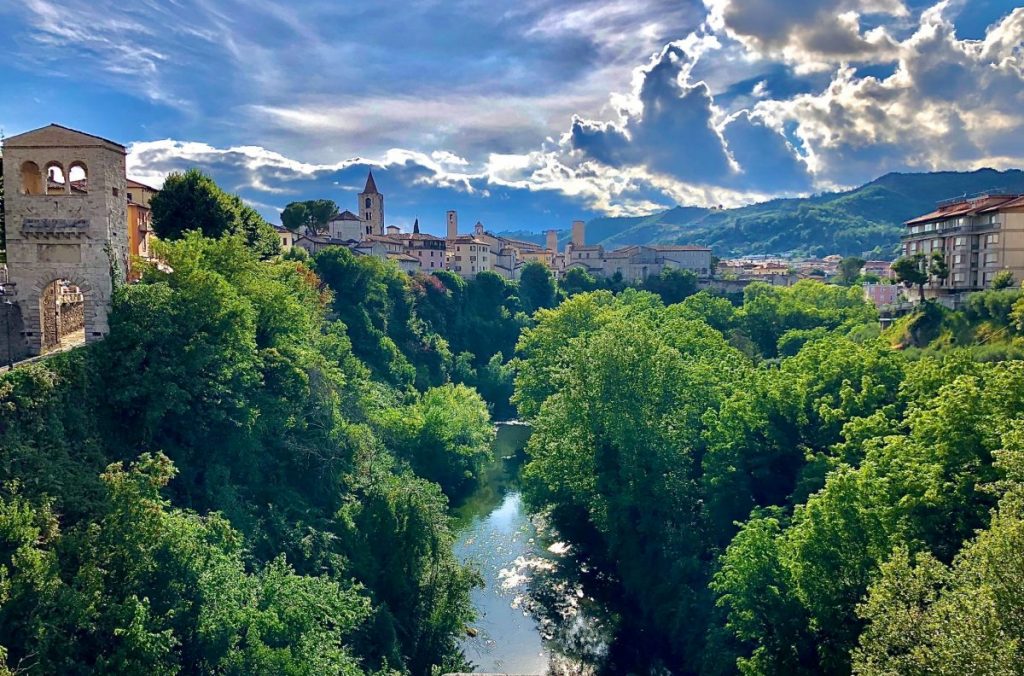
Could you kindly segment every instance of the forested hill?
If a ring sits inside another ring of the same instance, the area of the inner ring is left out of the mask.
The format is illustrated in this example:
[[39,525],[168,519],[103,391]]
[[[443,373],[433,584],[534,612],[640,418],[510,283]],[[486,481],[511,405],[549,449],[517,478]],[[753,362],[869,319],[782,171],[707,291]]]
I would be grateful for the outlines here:
[[[990,190],[1024,191],[1024,172],[1017,170],[1000,171],[982,169],[972,172],[890,173],[854,190],[799,198],[779,199],[732,209],[713,209],[681,206],[647,217],[598,218],[588,222],[587,243],[615,247],[638,244],[702,244],[712,246],[718,256],[770,253],[826,254],[888,256],[895,255],[902,221],[932,210],[936,202],[948,198]],[[534,233],[529,239],[540,242],[543,236]],[[561,234],[563,241],[569,237],[567,231]]]

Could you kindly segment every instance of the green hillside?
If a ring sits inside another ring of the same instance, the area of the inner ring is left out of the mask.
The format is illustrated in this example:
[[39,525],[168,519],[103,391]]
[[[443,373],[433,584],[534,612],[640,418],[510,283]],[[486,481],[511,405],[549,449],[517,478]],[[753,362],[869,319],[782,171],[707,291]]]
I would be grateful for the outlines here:
[[[931,210],[939,200],[991,190],[1024,192],[1024,172],[1017,170],[1001,171],[982,169],[973,172],[889,173],[855,190],[797,198],[779,199],[732,209],[713,209],[681,206],[644,218],[598,218],[588,223],[587,242],[615,247],[638,244],[701,244],[713,247],[717,255],[774,254],[790,253],[812,255],[843,254],[867,254],[884,257],[895,255],[903,221]],[[566,240],[569,232],[562,232],[559,239]],[[529,239],[540,241],[536,234]]]

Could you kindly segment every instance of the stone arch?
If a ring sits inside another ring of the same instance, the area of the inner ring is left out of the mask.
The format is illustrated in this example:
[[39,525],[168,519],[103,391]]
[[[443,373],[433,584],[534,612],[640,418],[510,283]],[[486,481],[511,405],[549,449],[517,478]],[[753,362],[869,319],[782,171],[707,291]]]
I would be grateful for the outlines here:
[[39,166],[34,161],[26,161],[22,163],[20,170],[20,192],[24,195],[41,195],[45,194],[43,176]]
[[68,189],[65,170],[62,163],[55,160],[48,161],[44,168],[46,187],[46,194],[50,195],[59,194],[65,194]]
[[94,335],[96,314],[95,299],[92,286],[76,272],[57,268],[45,268],[38,271],[22,302],[25,340],[31,354],[44,354],[60,347],[91,341],[99,337]]
[[68,166],[68,181],[70,182],[72,191],[76,193],[88,193],[88,168],[85,162],[81,160],[76,160]]

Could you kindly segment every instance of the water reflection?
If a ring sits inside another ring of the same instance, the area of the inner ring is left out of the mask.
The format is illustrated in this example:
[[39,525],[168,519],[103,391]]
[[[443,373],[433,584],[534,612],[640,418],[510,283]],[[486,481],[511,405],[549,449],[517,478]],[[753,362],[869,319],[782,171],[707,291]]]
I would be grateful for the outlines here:
[[517,488],[518,471],[524,459],[522,451],[530,434],[526,425],[499,424],[494,447],[494,459],[479,489],[455,510],[462,525],[455,551],[458,558],[477,567],[484,580],[484,587],[473,591],[473,602],[479,616],[471,629],[477,634],[463,639],[463,650],[480,672],[583,675],[596,673],[607,652],[606,641],[612,622],[603,609],[583,592],[588,570],[576,562],[571,548],[556,539],[542,519],[528,515]]

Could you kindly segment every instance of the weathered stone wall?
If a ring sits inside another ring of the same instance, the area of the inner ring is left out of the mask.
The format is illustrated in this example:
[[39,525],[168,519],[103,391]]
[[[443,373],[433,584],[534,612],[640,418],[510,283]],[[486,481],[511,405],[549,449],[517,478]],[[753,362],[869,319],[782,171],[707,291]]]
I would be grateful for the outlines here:
[[[32,354],[39,354],[43,347],[43,323],[41,298],[47,286],[56,280],[65,279],[83,291],[82,321],[87,342],[102,339],[109,331],[107,315],[115,284],[125,281],[128,262],[127,209],[124,147],[109,141],[54,125],[6,139],[3,156],[6,196],[7,254],[11,281],[16,283],[15,299],[20,305],[24,325],[22,332]],[[26,194],[32,184],[31,173],[22,169],[33,166],[25,163],[33,163],[45,174],[47,166],[59,165],[68,179],[75,164],[86,169],[87,185],[52,187],[46,194]]]
[[8,304],[0,302],[0,366],[6,366],[12,361],[17,362],[29,356],[28,344],[23,336],[24,327],[20,307],[16,304]]
[[59,332],[61,337],[63,337],[80,330],[84,328],[84,300],[74,300],[76,301],[62,302],[59,306]]

